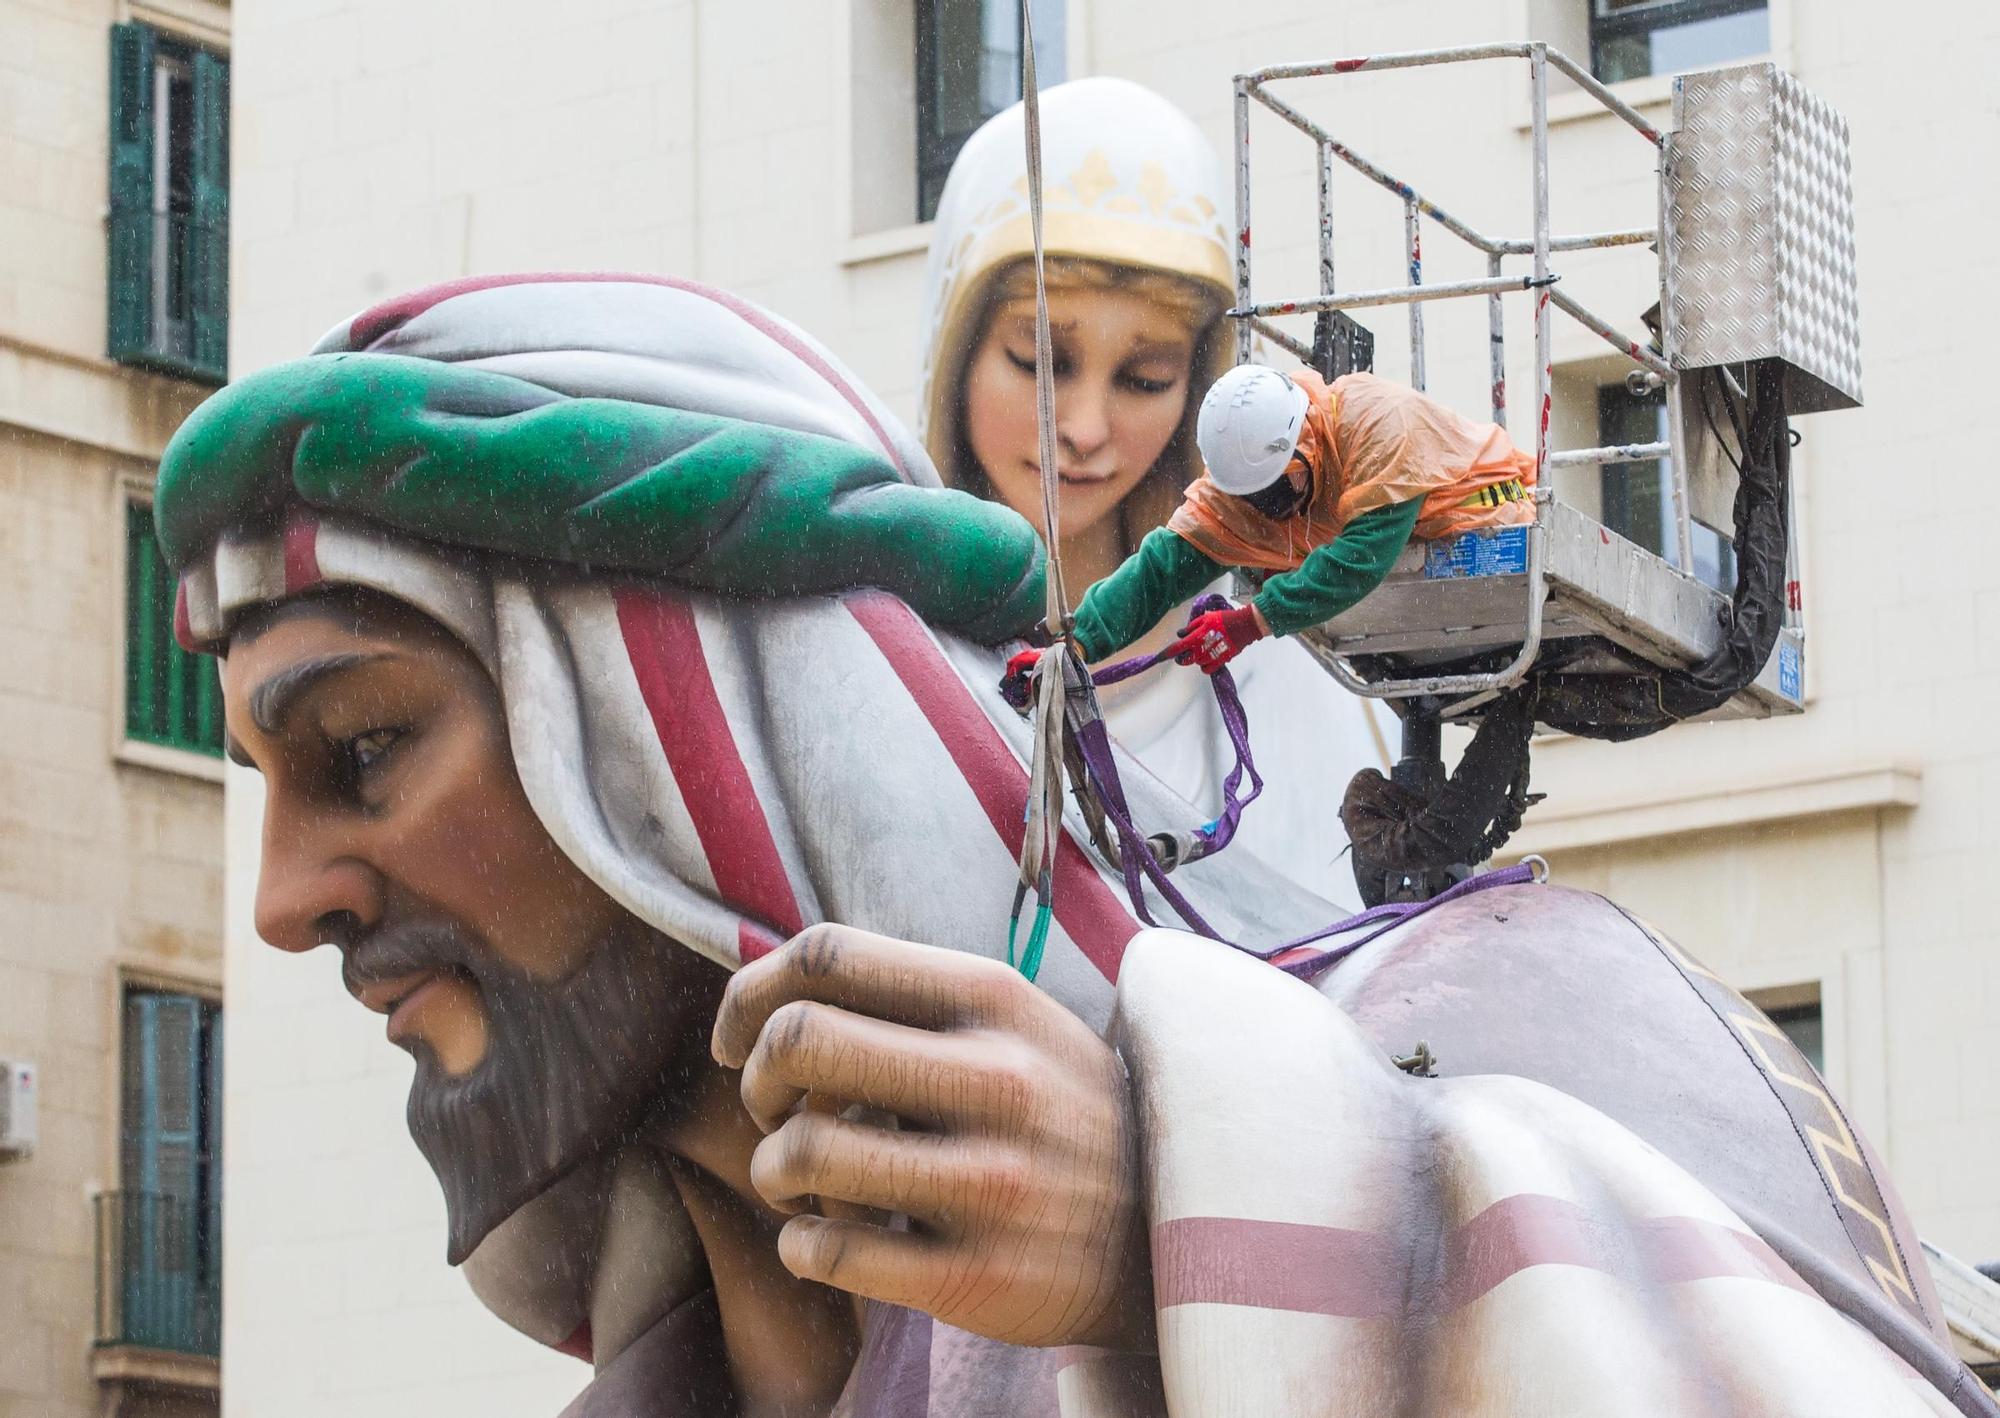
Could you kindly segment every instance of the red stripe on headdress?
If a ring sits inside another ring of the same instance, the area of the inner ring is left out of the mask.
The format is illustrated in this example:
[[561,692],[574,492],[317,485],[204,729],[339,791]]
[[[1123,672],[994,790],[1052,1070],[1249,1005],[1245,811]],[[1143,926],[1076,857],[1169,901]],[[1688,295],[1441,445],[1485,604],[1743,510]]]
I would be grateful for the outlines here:
[[[919,618],[903,602],[880,592],[847,596],[844,603],[883,654],[932,727],[1010,854],[1019,854],[1025,829],[1023,811],[1029,786],[1027,773],[975,702],[961,678],[941,654]],[[1060,836],[1053,878],[1056,920],[1107,980],[1115,980],[1124,947],[1140,929],[1075,842],[1065,834]]]
[[203,647],[196,642],[193,635],[185,580],[177,581],[173,617],[173,631],[175,639],[180,648],[190,654],[202,653]]
[[311,518],[295,517],[286,525],[283,537],[283,554],[286,595],[293,594],[318,584],[324,579],[317,558],[317,522]]
[[763,954],[778,936],[795,934],[804,926],[789,877],[713,683],[692,608],[686,601],[662,592],[626,588],[614,596],[623,641],[643,699],[723,902],[752,919],[739,930],[739,945]]
[[729,293],[697,282],[664,276],[608,272],[538,272],[469,277],[421,288],[366,310],[351,321],[348,334],[350,347],[363,351],[411,319],[454,297],[514,285],[577,283],[632,283],[660,286],[692,294],[721,305],[794,355],[832,386],[870,428],[890,460],[907,480],[912,475],[869,404],[824,357],[761,309]]

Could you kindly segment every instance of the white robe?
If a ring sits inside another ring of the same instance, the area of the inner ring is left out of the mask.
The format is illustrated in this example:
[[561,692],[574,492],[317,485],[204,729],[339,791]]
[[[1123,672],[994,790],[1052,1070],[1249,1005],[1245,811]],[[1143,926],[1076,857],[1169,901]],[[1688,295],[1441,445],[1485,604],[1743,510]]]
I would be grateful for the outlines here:
[[[1361,767],[1387,767],[1400,730],[1392,712],[1342,690],[1301,646],[1289,640],[1260,641],[1231,663],[1247,716],[1253,760],[1266,781],[1262,794],[1245,811],[1231,851],[1249,851],[1285,876],[1337,906],[1359,909],[1348,842],[1337,812],[1348,781]],[[1234,757],[1208,678],[1191,669],[1164,665],[1136,679],[1100,691],[1100,700],[1111,734],[1169,789],[1209,815],[1222,810],[1221,786]]]

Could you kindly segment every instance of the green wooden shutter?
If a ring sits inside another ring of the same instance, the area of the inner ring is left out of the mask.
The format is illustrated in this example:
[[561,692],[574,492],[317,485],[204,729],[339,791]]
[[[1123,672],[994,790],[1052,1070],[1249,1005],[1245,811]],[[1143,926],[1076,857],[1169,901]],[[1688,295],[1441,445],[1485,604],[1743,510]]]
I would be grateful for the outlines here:
[[189,996],[133,990],[125,999],[122,1120],[123,1340],[152,1347],[187,1350],[201,1348],[199,1303],[201,1148],[204,1131],[201,1067],[204,1002]]
[[189,653],[179,645],[172,634],[177,584],[157,541],[151,508],[133,501],[126,509],[126,737],[218,757],[223,750],[224,728],[217,665],[210,656]]
[[207,51],[196,51],[192,60],[194,121],[192,209],[188,235],[193,331],[193,360],[199,371],[219,381],[226,379],[228,311],[229,62]]
[[200,1066],[201,1001],[189,996],[136,991],[127,995],[124,1040],[125,1083],[123,1189],[193,1201],[197,1190],[197,1160],[203,1132]]
[[166,687],[169,679],[168,648],[161,630],[170,626],[171,611],[162,607],[165,587],[161,559],[151,524],[150,510],[140,503],[126,504],[126,736],[153,742],[167,742],[169,729]]
[[151,279],[153,262],[154,76],[156,49],[154,32],[142,24],[118,24],[111,28],[108,257],[107,268],[107,353],[116,360],[143,356],[151,347]]

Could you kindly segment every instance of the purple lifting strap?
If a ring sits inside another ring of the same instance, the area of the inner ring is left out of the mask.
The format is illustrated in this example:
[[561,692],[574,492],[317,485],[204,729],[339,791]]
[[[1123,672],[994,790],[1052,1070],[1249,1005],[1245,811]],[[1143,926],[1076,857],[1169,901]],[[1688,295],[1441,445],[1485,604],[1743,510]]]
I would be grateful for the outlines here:
[[[1214,671],[1210,677],[1221,719],[1232,745],[1234,760],[1222,784],[1224,812],[1194,833],[1193,848],[1180,864],[1202,859],[1222,850],[1233,839],[1247,805],[1262,794],[1264,783],[1255,766],[1248,737],[1247,715],[1233,677],[1225,666]],[[1149,655],[1133,657],[1092,673],[1092,684],[1103,687],[1129,679],[1168,660],[1170,651],[1164,649]],[[1193,615],[1228,608],[1231,603],[1224,597],[1210,592],[1197,599],[1190,608]],[[1092,773],[1105,783],[1117,784],[1115,765],[1108,778],[1093,764]],[[1250,791],[1238,797],[1247,777]],[[1104,763],[1111,763],[1107,752]]]
[[[1087,697],[1090,709],[1076,716],[1074,731],[1079,750],[1106,814],[1117,832],[1124,880],[1136,915],[1147,926],[1155,926],[1143,899],[1142,877],[1149,880],[1190,930],[1266,961],[1301,979],[1310,979],[1360,947],[1432,908],[1478,891],[1536,880],[1534,869],[1527,863],[1467,878],[1424,902],[1386,903],[1265,950],[1226,941],[1174,885],[1143,834],[1132,821],[1104,723]],[[1245,807],[1260,794],[1264,785],[1251,757],[1246,716],[1234,681],[1225,667],[1211,675],[1221,715],[1235,751],[1235,761],[1223,784],[1224,813],[1195,833],[1195,849],[1186,860],[1193,861],[1221,850],[1232,840]],[[1118,662],[1091,675],[1093,685],[1111,685],[1153,668],[1168,658],[1167,650]],[[1278,958],[1326,938],[1372,925],[1376,927],[1357,939],[1281,962]],[[1229,606],[1226,598],[1210,594],[1194,602],[1194,614]],[[1239,799],[1238,791],[1247,775],[1251,790]]]

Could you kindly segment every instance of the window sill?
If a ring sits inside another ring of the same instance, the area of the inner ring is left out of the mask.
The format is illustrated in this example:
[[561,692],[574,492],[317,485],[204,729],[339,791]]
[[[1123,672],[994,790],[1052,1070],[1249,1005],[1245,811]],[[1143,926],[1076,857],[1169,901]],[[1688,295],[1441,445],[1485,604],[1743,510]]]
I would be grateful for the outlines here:
[[119,742],[114,751],[114,759],[120,763],[221,785],[224,780],[224,761],[218,757],[139,740],[125,739]]
[[842,266],[853,267],[928,251],[935,224],[927,222],[853,236],[848,241],[839,259]]
[[111,1344],[95,1348],[91,1355],[91,1377],[100,1384],[125,1383],[148,1387],[167,1387],[185,1391],[212,1392],[219,1390],[219,1363],[217,1358],[123,1344]]
[[1502,851],[1510,862],[1531,854],[1546,854],[1691,833],[1740,828],[1853,811],[1914,808],[1920,801],[1921,771],[1908,764],[1880,764],[1752,784],[1739,789],[1616,804],[1576,805],[1555,813],[1535,812]]
[[169,378],[206,386],[213,390],[227,383],[226,371],[174,355],[144,350],[111,351],[108,357],[115,364],[128,369],[135,369]]
[[231,35],[231,6],[221,0],[127,0],[120,18],[147,24],[158,30],[199,43],[225,54],[229,51]]

